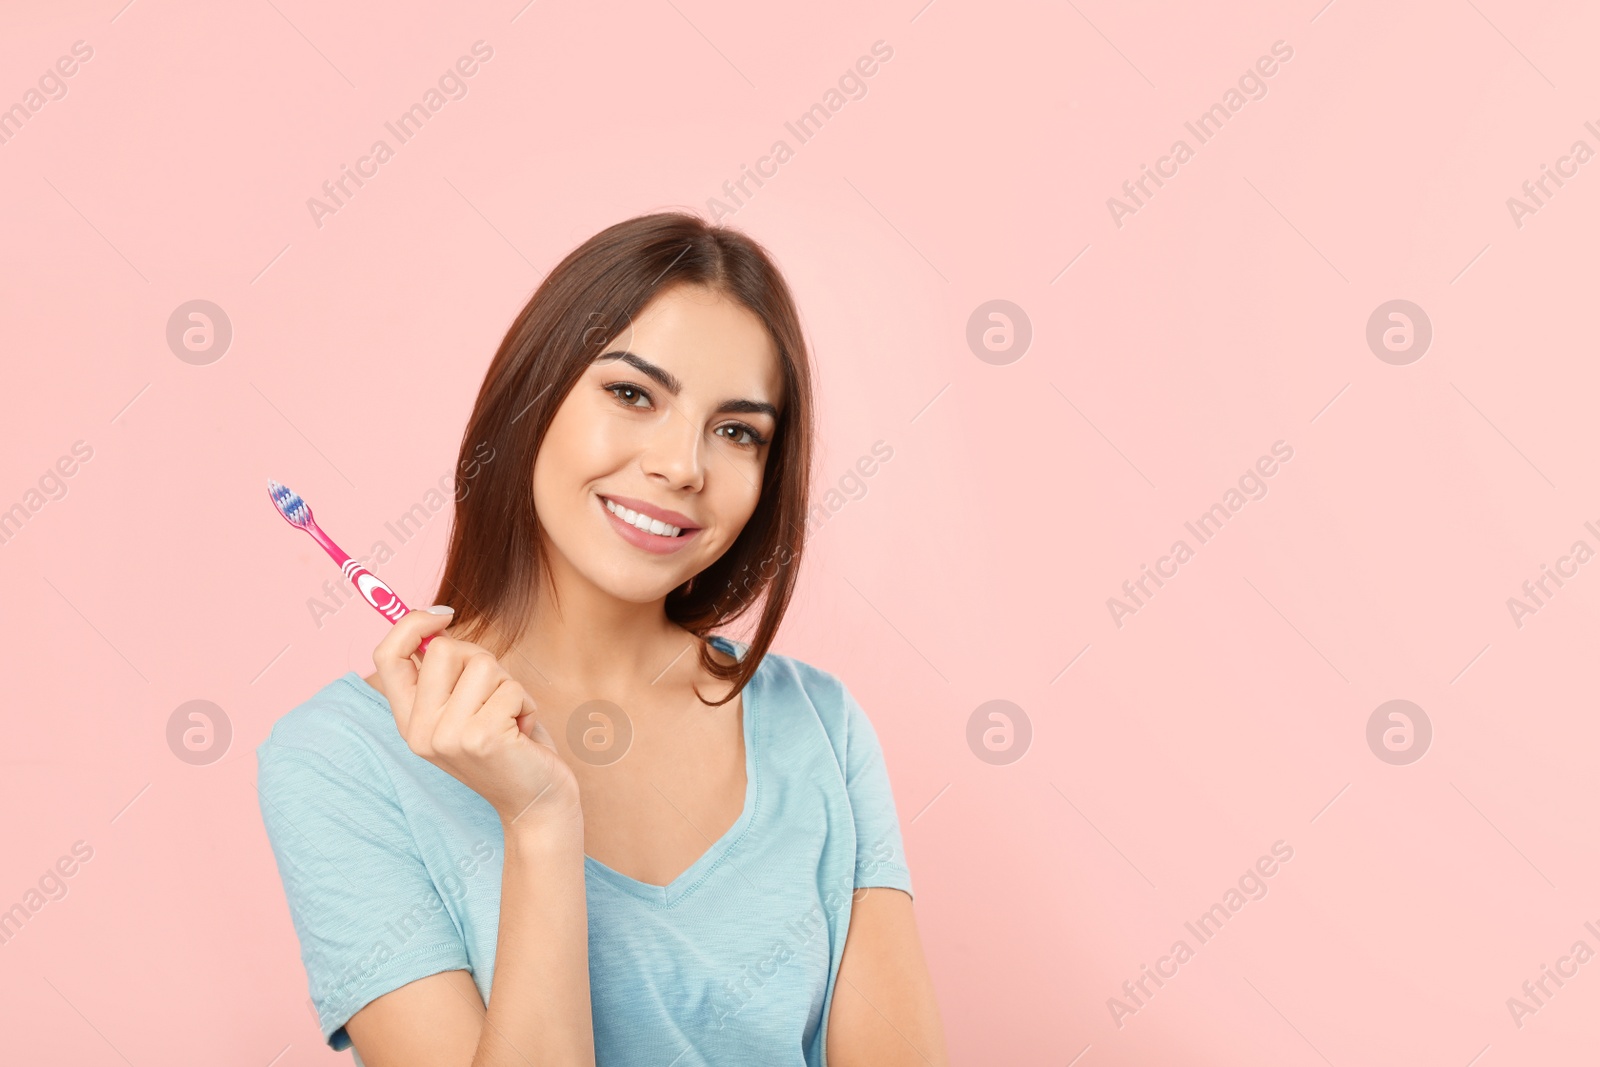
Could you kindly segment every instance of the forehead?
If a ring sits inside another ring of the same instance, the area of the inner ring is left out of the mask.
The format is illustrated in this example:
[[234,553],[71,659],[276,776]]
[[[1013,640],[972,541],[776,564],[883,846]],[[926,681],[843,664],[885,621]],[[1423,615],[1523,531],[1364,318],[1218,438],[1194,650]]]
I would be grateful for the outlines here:
[[761,319],[734,299],[699,285],[680,284],[659,292],[607,347],[607,351],[629,350],[673,372],[689,391],[732,393],[778,402],[782,379],[777,347]]

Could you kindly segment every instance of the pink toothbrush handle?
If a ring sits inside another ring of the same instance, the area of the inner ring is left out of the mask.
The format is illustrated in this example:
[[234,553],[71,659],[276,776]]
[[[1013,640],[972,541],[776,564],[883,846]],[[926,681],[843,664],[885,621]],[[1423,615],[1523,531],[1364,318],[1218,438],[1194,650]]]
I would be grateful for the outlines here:
[[[345,576],[355,587],[366,602],[392,623],[396,623],[410,611],[395,592],[379,578],[343,551],[312,521],[307,524],[307,531],[338,565]],[[422,655],[432,639],[431,635],[420,643],[417,654]]]

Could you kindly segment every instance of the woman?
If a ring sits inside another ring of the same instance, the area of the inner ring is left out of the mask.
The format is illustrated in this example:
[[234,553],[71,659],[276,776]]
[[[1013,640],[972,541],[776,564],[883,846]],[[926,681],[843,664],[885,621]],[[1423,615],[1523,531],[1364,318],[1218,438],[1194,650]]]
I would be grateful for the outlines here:
[[[375,647],[373,675],[344,674],[281,718],[257,751],[262,813],[281,873],[325,1038],[369,1067],[416,1065],[874,1065],[947,1063],[940,1020],[912,913],[910,880],[881,747],[864,712],[836,676],[768,649],[793,590],[803,542],[811,445],[809,358],[789,289],[763,249],[744,235],[672,212],[631,219],[591,237],[551,272],[511,326],[491,364],[461,443],[463,482],[436,607],[408,614]],[[709,635],[760,602],[751,642]]]

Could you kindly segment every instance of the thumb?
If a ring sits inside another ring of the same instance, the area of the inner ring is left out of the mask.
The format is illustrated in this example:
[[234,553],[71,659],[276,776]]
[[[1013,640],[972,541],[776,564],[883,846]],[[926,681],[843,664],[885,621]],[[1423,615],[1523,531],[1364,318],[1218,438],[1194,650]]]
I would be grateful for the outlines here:
[[410,653],[418,664],[422,660],[430,643],[434,638],[442,635],[454,622],[454,609],[448,605],[441,604],[414,611],[409,614],[417,616],[417,643]]
[[536,718],[537,706],[531,695],[524,693],[523,707],[516,717],[516,725],[523,735],[537,742],[550,745],[553,749],[553,739],[549,733]]

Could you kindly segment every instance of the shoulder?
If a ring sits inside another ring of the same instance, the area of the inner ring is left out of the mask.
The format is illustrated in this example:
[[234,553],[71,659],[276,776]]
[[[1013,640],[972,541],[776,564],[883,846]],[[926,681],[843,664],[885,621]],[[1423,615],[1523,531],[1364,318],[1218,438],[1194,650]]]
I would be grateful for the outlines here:
[[258,767],[288,763],[333,768],[358,778],[386,777],[384,765],[393,759],[393,743],[400,740],[388,703],[352,670],[328,682],[275,720],[266,738],[256,746]]
[[[750,683],[760,682],[768,693],[781,693],[788,699],[799,698],[821,711],[836,713],[849,694],[841,679],[832,673],[798,658],[768,650]],[[749,643],[714,634],[709,640],[715,650],[742,661],[749,652]]]
[[[767,713],[764,717],[767,729],[792,730],[820,729],[826,736],[839,763],[844,766],[849,753],[851,737],[872,729],[866,715],[843,680],[834,673],[794,656],[768,651],[751,683],[761,685],[756,698]],[[748,647],[747,643],[735,642],[736,653],[742,658]]]

